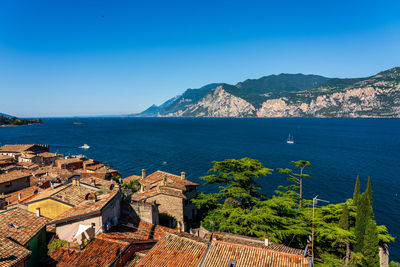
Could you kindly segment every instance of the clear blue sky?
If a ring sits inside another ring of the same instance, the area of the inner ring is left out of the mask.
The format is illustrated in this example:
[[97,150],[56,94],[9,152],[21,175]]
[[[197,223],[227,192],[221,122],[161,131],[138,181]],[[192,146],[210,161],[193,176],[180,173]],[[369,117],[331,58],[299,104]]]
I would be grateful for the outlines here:
[[189,88],[197,88],[212,82],[236,83],[245,79],[280,73],[295,73],[318,74],[330,77],[354,77],[367,76],[395,66],[400,66],[400,1],[343,1],[337,0],[299,1],[189,1],[134,1],[107,1],[1,0],[0,5],[0,112],[26,117],[124,114],[141,111],[153,103],[159,104]]

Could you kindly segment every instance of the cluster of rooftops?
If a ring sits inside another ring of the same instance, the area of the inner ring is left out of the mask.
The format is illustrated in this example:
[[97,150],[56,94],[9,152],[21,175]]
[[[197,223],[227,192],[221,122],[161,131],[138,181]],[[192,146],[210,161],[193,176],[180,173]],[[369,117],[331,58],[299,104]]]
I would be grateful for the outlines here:
[[[196,218],[196,208],[189,200],[196,196],[197,183],[188,180],[184,172],[179,175],[158,171],[147,175],[146,170],[142,169],[142,175],[132,175],[125,178],[115,179],[120,173],[95,160],[88,160],[83,156],[69,157],[49,152],[49,145],[7,145],[0,147],[0,266],[180,266],[309,266],[310,262],[307,252],[271,242],[266,236],[264,240],[255,238],[224,233],[209,232],[203,228],[191,229],[191,222]],[[136,180],[141,187],[137,192],[125,191],[121,185],[129,183]],[[167,225],[161,226],[159,216],[162,213],[170,215],[173,220]],[[52,246],[47,244],[62,244],[58,246]]]

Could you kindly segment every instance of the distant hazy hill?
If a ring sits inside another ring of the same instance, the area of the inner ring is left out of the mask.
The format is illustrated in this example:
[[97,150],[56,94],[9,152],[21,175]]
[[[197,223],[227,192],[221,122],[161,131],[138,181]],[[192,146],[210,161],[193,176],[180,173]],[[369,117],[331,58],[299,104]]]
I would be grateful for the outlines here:
[[135,116],[143,116],[230,117],[400,117],[400,68],[393,68],[370,77],[342,79],[338,78],[329,78],[317,75],[289,74],[270,75],[257,79],[249,79],[234,85],[213,83],[197,89],[188,89],[181,95],[173,98],[158,106],[154,105],[145,111]]
[[43,122],[39,119],[22,119],[15,117],[2,113],[0,113],[0,126],[16,126],[32,124],[40,124]]

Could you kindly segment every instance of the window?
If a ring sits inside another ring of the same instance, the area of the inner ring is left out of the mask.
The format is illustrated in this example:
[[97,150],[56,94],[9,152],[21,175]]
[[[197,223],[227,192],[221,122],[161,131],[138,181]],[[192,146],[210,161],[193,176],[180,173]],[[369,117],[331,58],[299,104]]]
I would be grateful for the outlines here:
[[236,267],[236,261],[235,260],[231,260],[229,264],[229,267]]

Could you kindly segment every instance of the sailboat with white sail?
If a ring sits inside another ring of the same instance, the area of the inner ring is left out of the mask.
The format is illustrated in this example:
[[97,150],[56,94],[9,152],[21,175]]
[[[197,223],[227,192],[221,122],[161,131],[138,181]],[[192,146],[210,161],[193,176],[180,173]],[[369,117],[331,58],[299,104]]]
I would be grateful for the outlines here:
[[294,141],[293,136],[292,136],[289,134],[288,138],[286,142],[288,143],[286,144],[294,144]]

